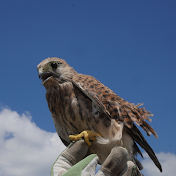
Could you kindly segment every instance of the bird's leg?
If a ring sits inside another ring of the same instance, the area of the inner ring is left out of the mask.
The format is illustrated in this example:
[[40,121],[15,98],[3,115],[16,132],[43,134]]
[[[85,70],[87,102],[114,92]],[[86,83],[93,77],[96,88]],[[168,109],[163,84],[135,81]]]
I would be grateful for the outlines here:
[[76,141],[81,138],[84,137],[85,142],[90,146],[91,146],[91,142],[95,141],[96,140],[96,136],[100,135],[102,135],[89,130],[86,130],[80,133],[81,134],[69,135],[69,139],[73,141]]

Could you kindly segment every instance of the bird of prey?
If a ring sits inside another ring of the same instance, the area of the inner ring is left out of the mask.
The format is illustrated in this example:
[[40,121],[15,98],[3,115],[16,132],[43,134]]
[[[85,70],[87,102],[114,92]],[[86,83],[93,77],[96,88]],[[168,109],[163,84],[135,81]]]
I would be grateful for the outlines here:
[[98,154],[100,163],[104,161],[109,154],[112,148],[117,146],[121,146],[127,149],[128,153],[128,160],[134,161],[136,154],[139,153],[142,157],[142,155],[136,143],[138,143],[148,154],[160,171],[162,172],[162,167],[155,154],[139,130],[136,125],[140,126],[148,135],[153,134],[157,139],[157,135],[155,131],[145,120],[151,121],[150,117],[152,114],[144,108],[140,108],[141,104],[136,105],[127,101],[126,101],[117,95],[110,89],[93,77],[88,75],[79,74],[62,59],[54,57],[44,60],[37,66],[39,78],[41,78],[43,86],[46,88],[46,98],[51,115],[55,125],[56,130],[63,143],[67,146],[72,140],[77,140],[81,137],[83,137],[90,147],[90,152]]

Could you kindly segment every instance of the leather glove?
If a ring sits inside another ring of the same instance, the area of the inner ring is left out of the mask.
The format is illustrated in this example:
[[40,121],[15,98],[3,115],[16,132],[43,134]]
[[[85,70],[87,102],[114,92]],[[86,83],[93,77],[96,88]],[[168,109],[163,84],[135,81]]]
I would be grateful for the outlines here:
[[114,147],[109,155],[100,168],[100,169],[95,175],[97,165],[98,163],[98,157],[96,154],[92,154],[86,157],[85,157],[89,151],[88,152],[89,147],[86,142],[82,139],[75,142],[72,142],[59,156],[56,160],[51,169],[51,173],[50,176],[142,176],[142,175],[139,170],[139,168],[141,169],[142,167],[141,162],[137,161],[136,165],[131,161],[127,161],[127,152],[125,148],[121,147]]

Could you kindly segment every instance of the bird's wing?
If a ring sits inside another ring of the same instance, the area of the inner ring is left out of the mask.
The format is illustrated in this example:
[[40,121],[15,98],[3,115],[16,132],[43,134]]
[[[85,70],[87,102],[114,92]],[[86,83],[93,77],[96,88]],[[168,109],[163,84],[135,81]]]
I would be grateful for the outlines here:
[[108,111],[104,105],[102,101],[100,101],[100,99],[98,97],[96,92],[90,89],[86,86],[85,85],[80,83],[80,82],[73,80],[73,84],[83,92],[86,96],[92,100],[92,103],[93,101],[95,105],[96,104],[107,116],[111,119],[110,113]]
[[[97,105],[110,119],[114,119],[117,121],[121,121],[124,123],[125,127],[125,131],[131,136],[133,140],[137,142],[148,154],[160,171],[162,171],[161,165],[160,164],[152,149],[146,141],[141,133],[138,129],[134,124],[135,123],[140,126],[145,130],[148,135],[153,134],[157,139],[157,135],[155,131],[145,120],[151,121],[152,120],[148,117],[153,115],[152,114],[144,108],[139,108],[142,104],[135,105],[126,101],[118,96],[111,90],[93,77],[88,75],[87,75],[78,74],[73,77],[72,81],[74,85],[78,88]],[[134,146],[139,150],[137,146],[138,145]],[[140,150],[137,152],[141,154]]]
[[131,128],[133,127],[133,123],[135,123],[140,126],[145,130],[148,135],[153,134],[157,139],[157,135],[155,131],[145,120],[151,121],[150,117],[148,116],[153,116],[151,113],[144,108],[139,108],[142,104],[135,105],[126,101],[120,97],[116,95],[113,91],[104,85],[93,77],[88,75],[78,74],[76,74],[73,78],[72,80],[73,84],[77,87],[88,97],[107,115],[109,119],[114,119],[117,121],[122,121],[127,128]]

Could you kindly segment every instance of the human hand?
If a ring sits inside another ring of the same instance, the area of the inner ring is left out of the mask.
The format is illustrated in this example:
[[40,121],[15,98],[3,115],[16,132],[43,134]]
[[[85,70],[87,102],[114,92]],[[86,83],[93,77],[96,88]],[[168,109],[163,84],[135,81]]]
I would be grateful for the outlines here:
[[131,161],[127,161],[127,152],[125,148],[121,147],[114,147],[109,155],[100,168],[100,169],[95,175],[96,169],[96,167],[98,163],[98,156],[95,154],[90,155],[86,157],[85,156],[87,155],[89,147],[85,141],[83,140],[79,140],[75,142],[73,142],[68,146],[66,150],[64,150],[53,165],[51,171],[51,175],[49,176],[142,176],[142,175],[139,170],[138,166],[139,167],[142,168],[142,166],[139,161],[137,161],[138,167],[136,165]]

